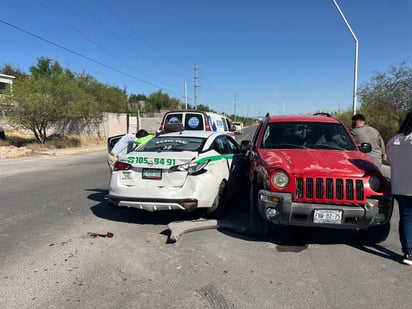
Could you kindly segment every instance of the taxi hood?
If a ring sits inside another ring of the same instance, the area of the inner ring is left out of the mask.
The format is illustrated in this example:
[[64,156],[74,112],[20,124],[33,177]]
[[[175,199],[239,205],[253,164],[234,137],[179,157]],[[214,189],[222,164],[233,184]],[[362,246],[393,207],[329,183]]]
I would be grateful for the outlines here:
[[277,150],[271,149],[270,150],[260,149],[259,151],[264,161],[267,165],[267,170],[272,170],[276,168],[281,168],[295,175],[311,174],[315,176],[328,175],[330,176],[335,175],[342,177],[346,176],[351,177],[361,176],[368,172],[380,172],[378,168],[368,156],[359,151],[336,150],[302,149],[281,149]]

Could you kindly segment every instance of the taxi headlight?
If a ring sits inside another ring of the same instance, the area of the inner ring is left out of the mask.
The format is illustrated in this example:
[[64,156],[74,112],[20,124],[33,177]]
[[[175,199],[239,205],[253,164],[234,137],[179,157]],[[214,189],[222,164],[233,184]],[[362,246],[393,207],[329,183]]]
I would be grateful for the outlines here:
[[381,186],[381,181],[379,177],[375,176],[371,176],[369,179],[369,183],[370,187],[373,191],[378,192]]
[[286,173],[282,171],[277,171],[272,177],[272,181],[275,186],[279,188],[285,188],[289,183],[289,178],[287,174]]

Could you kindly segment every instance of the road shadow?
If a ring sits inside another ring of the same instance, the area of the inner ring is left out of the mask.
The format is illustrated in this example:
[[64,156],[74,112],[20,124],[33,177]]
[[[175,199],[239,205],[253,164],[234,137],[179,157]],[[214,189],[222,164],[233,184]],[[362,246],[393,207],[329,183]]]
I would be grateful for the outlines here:
[[[248,231],[248,213],[249,197],[247,191],[240,195],[230,201],[223,219],[217,220],[217,224],[212,224],[210,228],[214,228],[226,235],[247,241],[260,242],[268,242],[276,245],[276,250],[280,252],[300,252],[307,249],[311,245],[330,245],[343,244],[379,257],[399,262],[403,257],[401,255],[384,247],[382,244],[364,244],[360,239],[358,231],[354,230],[334,229],[314,227],[273,226],[269,234],[264,237],[260,237],[252,236]],[[167,226],[169,223],[195,221],[204,219],[200,211],[189,212],[173,211],[166,211],[150,212],[133,208],[121,207],[109,205],[106,201],[107,189],[87,189],[91,192],[88,198],[98,203],[90,208],[92,213],[98,217],[103,219],[120,222],[139,224],[163,225]],[[170,230],[167,228],[160,233],[167,237],[166,243],[172,243],[169,238],[171,234]],[[205,228],[199,227],[199,229],[190,229],[185,232],[191,232],[204,230]],[[181,234],[185,234],[184,230]]]
[[98,203],[90,208],[90,209],[94,215],[100,218],[112,221],[139,224],[166,225],[172,222],[194,220],[202,216],[199,211],[190,212],[166,211],[150,212],[134,208],[122,207],[115,206],[108,204],[105,198],[108,192],[108,189],[86,189],[90,192],[88,199],[92,200]]
[[236,227],[236,231],[224,228],[218,230],[223,233],[232,237],[243,239],[247,241],[262,242],[269,242],[276,245],[276,250],[280,252],[299,252],[305,250],[311,245],[330,245],[343,244],[376,256],[398,262],[402,260],[403,256],[385,247],[384,243],[380,244],[366,244],[362,241],[358,230],[337,229],[314,227],[280,226],[273,225],[271,230],[267,236],[261,237],[257,237],[250,234],[248,230],[248,218],[249,196],[246,194],[239,198],[237,203],[230,208],[225,219],[229,221],[235,227],[241,226],[246,232],[242,233],[236,232],[242,229]]

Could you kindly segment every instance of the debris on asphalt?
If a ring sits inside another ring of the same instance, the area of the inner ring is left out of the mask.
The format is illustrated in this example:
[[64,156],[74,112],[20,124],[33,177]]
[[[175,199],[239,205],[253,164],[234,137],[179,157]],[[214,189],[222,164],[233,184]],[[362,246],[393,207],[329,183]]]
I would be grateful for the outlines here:
[[[68,241],[64,241],[59,244],[61,245],[65,245],[72,241],[71,239],[66,240]],[[49,244],[50,248],[51,246],[55,246],[57,244],[53,243],[51,243]]]
[[235,225],[230,222],[226,220],[199,219],[194,220],[177,222],[170,222],[167,226],[171,233],[168,240],[169,243],[173,243],[177,241],[177,240],[182,234],[190,232],[203,230],[208,229],[226,229],[242,233],[246,231],[246,228],[236,225]]
[[101,238],[99,237],[106,238],[111,238],[115,235],[113,233],[109,232],[105,233],[107,234],[102,234],[98,233],[88,232],[87,235],[88,237],[93,238]]

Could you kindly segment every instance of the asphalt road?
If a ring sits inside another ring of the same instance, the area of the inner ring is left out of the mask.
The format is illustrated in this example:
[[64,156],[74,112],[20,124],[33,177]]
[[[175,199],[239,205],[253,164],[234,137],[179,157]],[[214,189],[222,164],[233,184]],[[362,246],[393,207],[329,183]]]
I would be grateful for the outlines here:
[[[357,235],[354,231],[278,228],[267,238],[257,239],[244,233],[221,229],[208,229],[182,234],[176,243],[168,243],[170,233],[166,224],[178,221],[190,221],[198,218],[198,214],[170,213],[148,213],[133,209],[107,207],[104,198],[107,193],[109,174],[104,151],[93,153],[54,157],[0,159],[0,308],[250,308],[409,308],[412,301],[411,267],[400,264],[401,254],[397,229],[397,210],[395,208],[390,237],[380,245],[364,246],[357,242]],[[247,220],[247,193],[234,202],[225,220],[240,226]],[[113,232],[113,237],[93,237],[93,233],[106,235]]]

